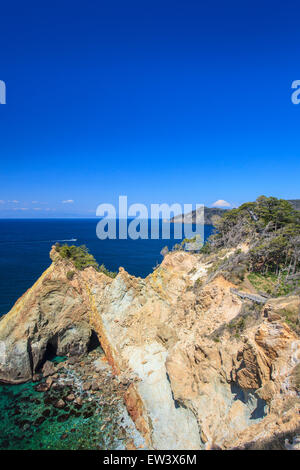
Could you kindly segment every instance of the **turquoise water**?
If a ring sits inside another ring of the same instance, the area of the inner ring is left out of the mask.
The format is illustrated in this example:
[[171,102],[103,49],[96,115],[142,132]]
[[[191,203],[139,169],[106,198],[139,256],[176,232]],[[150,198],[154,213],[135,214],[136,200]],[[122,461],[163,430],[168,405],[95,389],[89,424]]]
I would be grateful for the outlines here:
[[[32,382],[19,385],[0,385],[0,449],[22,450],[31,449],[35,450],[42,449],[123,449],[125,440],[128,433],[122,425],[126,417],[126,413],[122,412],[123,404],[109,405],[106,401],[95,396],[89,402],[89,397],[83,393],[83,403],[81,407],[74,403],[66,402],[67,406],[63,409],[57,409],[55,405],[58,399],[66,400],[66,396],[73,392],[75,388],[65,385],[59,390],[53,390],[43,393],[35,390],[37,383]],[[57,358],[55,362],[61,362],[64,358]]]

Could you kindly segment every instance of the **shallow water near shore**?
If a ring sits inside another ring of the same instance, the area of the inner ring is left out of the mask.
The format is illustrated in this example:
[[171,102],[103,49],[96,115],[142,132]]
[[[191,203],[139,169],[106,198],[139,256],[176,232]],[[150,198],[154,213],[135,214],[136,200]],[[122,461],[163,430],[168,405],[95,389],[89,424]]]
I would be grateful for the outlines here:
[[[13,450],[22,449],[71,449],[75,450],[86,449],[125,449],[127,442],[133,442],[138,447],[143,446],[143,440],[137,432],[127,412],[121,396],[118,392],[117,383],[112,386],[114,379],[101,351],[93,352],[91,364],[95,361],[103,361],[103,369],[99,375],[100,385],[100,390],[94,391],[84,391],[84,385],[87,381],[86,376],[87,367],[79,364],[65,366],[58,371],[56,383],[58,388],[51,387],[47,392],[36,391],[37,387],[43,380],[35,383],[31,382],[18,385],[0,385],[0,449],[9,449]],[[75,401],[70,402],[65,398],[71,394],[82,399],[82,406],[77,405]],[[61,409],[56,407],[58,400],[64,400],[65,406]],[[64,358],[57,358],[53,361],[64,366]],[[85,359],[88,363],[91,359]]]

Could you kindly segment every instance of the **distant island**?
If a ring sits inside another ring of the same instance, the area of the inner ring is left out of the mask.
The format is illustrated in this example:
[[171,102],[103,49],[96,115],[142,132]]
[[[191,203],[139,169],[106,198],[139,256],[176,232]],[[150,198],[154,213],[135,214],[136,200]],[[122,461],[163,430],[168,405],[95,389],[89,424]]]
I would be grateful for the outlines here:
[[[214,208],[204,207],[204,225],[216,225],[225,212],[227,212],[231,209]],[[197,211],[193,210],[192,212],[185,214],[180,214],[170,219],[170,223],[196,223],[196,217]],[[300,210],[300,199],[293,200],[287,200],[296,210]]]
[[[212,208],[204,207],[204,224],[207,225],[215,225],[216,223],[228,209],[214,208]],[[194,210],[192,212],[185,214],[180,214],[170,219],[171,224],[172,223],[195,223],[196,221],[196,215],[199,210],[198,208],[198,211]]]

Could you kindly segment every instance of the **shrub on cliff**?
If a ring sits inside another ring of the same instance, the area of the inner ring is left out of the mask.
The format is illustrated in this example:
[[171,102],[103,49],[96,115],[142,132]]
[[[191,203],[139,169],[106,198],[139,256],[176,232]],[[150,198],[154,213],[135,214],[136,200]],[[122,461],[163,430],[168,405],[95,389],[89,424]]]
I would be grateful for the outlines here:
[[117,276],[117,272],[110,271],[106,268],[104,264],[103,264],[98,267],[98,271],[103,273],[112,278],[115,278]]
[[75,268],[79,270],[82,270],[88,267],[92,267],[98,271],[103,273],[111,277],[115,277],[117,273],[107,270],[103,264],[100,267],[92,254],[90,254],[88,248],[84,245],[79,246],[71,245],[63,244],[65,245],[56,244],[56,250],[60,255],[63,259],[69,259],[73,263]]
[[300,270],[300,212],[294,209],[288,201],[271,197],[260,196],[255,202],[246,203],[236,209],[226,212],[216,225],[217,232],[212,236],[202,250],[203,253],[210,253],[222,248],[233,248],[246,241],[250,248],[247,257],[247,269],[253,272],[283,274],[287,277],[294,274]]
[[67,279],[71,281],[73,279],[75,272],[73,271],[68,271],[66,275]]

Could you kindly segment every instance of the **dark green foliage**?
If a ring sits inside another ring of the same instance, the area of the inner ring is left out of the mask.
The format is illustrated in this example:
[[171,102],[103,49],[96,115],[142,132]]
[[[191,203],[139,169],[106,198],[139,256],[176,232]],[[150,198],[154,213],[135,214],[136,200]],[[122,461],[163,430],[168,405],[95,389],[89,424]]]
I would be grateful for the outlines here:
[[179,243],[175,244],[172,248],[172,251],[183,251],[183,246],[180,244]]
[[209,239],[202,247],[200,250],[200,253],[203,254],[210,254],[211,252],[211,246],[209,242]]
[[[294,209],[288,201],[271,197],[260,196],[255,202],[246,203],[236,209],[226,212],[217,224],[217,233],[211,236],[207,245],[202,249],[202,253],[215,251],[220,248],[230,248],[235,247],[246,241],[251,247],[247,255],[247,269],[252,272],[265,273],[270,272],[283,275],[287,278],[300,270],[300,212]],[[244,268],[241,268],[240,273],[236,272],[237,277],[241,278]]]
[[[63,259],[69,259],[73,264],[76,269],[82,270],[88,267],[92,267],[98,271],[103,273],[111,277],[115,277],[117,273],[111,272],[107,270],[103,264],[100,266],[96,261],[93,255],[89,253],[88,248],[84,245],[79,246],[71,245],[71,246],[66,244],[62,245],[56,243],[56,250],[60,255]],[[67,278],[69,273],[71,277],[71,270],[67,274]]]
[[258,292],[260,291],[275,297],[281,296],[285,296],[289,294],[293,293],[297,296],[297,290],[300,286],[300,280],[288,280],[284,274],[277,275],[273,272],[260,273],[256,272],[252,272],[248,275],[248,279]]
[[68,271],[66,275],[67,279],[71,281],[73,279],[75,272],[73,271]]
[[93,256],[88,251],[87,247],[84,245],[79,246],[71,245],[64,244],[58,248],[56,246],[56,249],[59,253],[62,258],[69,259],[73,262],[74,265],[77,269],[82,270],[90,266],[95,267],[93,268],[98,269],[98,264]]
[[98,267],[98,271],[103,273],[112,278],[115,278],[117,276],[117,272],[113,272],[108,270],[105,266],[104,264],[103,264]]

